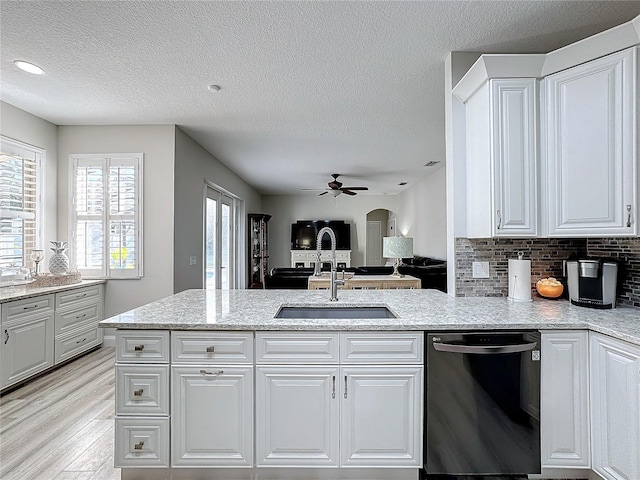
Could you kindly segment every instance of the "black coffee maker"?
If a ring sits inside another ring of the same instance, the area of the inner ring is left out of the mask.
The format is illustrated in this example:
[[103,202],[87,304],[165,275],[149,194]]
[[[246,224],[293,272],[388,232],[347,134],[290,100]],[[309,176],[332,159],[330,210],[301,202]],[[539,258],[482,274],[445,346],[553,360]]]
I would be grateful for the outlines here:
[[591,308],[608,309],[615,308],[618,268],[618,264],[614,261],[601,259],[587,258],[585,259],[571,260],[567,261],[567,278],[570,302],[574,305]]

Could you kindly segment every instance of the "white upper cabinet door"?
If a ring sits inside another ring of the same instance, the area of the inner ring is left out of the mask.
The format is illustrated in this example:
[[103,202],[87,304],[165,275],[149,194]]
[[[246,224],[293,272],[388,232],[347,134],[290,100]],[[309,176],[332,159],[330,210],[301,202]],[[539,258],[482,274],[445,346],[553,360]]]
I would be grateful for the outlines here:
[[537,112],[538,97],[537,80],[533,78],[491,79],[466,101],[467,199],[467,237],[472,238],[486,238],[499,236],[514,237],[535,237],[538,231]]
[[590,333],[591,385],[592,409],[591,413],[592,427],[593,469],[603,478],[611,480],[636,480],[640,478],[640,347],[633,345],[596,333]]
[[637,52],[635,47],[549,76],[545,79],[546,111],[546,232],[550,237],[637,235]]

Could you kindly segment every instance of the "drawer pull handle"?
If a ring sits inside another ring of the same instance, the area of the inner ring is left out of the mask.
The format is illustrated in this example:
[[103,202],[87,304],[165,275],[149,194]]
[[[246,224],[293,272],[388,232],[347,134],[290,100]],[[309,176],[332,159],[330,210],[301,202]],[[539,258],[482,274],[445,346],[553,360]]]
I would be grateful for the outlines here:
[[87,339],[85,336],[84,338],[75,342],[76,344],[80,344],[85,342]]
[[140,441],[139,443],[134,444],[134,449],[137,450],[142,450],[144,446],[144,441]]
[[34,304],[29,306],[25,306],[24,305],[23,310],[27,310],[37,308],[38,306],[38,304]]
[[85,313],[84,314],[76,316],[75,318],[78,319],[84,318],[88,315]]
[[206,352],[209,353],[214,353],[215,349],[215,347],[213,346],[210,346],[206,347]]
[[332,377],[332,399],[335,399],[336,393],[336,379],[335,375],[333,376]]
[[135,345],[134,347],[134,351],[138,352],[142,352],[144,349],[144,345]]
[[348,395],[347,391],[348,389],[348,379],[346,375],[344,377],[344,398],[347,399]]
[[141,389],[136,390],[133,392],[134,396],[142,397],[141,396],[143,395],[144,389],[141,388]]
[[631,205],[629,204],[630,205],[626,205],[627,217],[626,227],[631,227]]
[[502,218],[500,210],[497,210],[497,217],[498,221],[497,225],[497,229],[500,230],[502,226]]
[[83,298],[87,296],[87,293],[82,293],[84,294],[80,294],[75,297],[77,298]]
[[6,328],[4,332],[5,336],[5,339],[4,344],[7,344],[9,340],[10,337],[7,329]]
[[210,375],[215,376],[224,374],[224,371],[222,370],[215,371],[213,372],[202,369],[201,368],[200,373],[203,375]]

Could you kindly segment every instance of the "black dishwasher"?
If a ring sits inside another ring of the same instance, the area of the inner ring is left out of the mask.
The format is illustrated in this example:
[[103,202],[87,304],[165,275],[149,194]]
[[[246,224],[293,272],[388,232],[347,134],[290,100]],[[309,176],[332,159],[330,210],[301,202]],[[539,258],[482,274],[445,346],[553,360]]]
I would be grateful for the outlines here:
[[425,472],[429,475],[508,475],[540,473],[540,334],[534,331],[514,332],[439,332],[426,334],[427,358],[427,370],[425,418]]

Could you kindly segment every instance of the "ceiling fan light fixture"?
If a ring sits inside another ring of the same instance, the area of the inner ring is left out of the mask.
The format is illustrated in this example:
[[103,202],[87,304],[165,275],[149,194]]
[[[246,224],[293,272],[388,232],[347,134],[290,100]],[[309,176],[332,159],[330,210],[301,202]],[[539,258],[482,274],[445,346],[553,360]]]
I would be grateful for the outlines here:
[[21,60],[15,60],[13,63],[22,70],[33,74],[40,75],[44,74],[44,70],[39,66],[29,62]]

